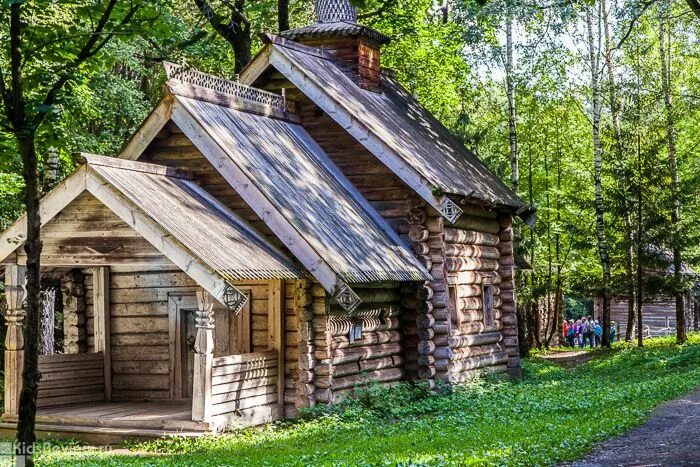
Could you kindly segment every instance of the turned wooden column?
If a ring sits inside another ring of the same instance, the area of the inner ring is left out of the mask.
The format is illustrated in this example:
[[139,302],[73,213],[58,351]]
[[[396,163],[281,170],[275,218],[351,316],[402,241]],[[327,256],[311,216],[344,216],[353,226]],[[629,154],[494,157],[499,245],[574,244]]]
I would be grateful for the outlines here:
[[209,293],[200,289],[197,293],[198,310],[196,317],[196,324],[197,332],[195,344],[192,410],[192,420],[197,421],[208,421],[210,417],[211,407],[213,348],[214,350],[214,320],[213,305]]
[[4,406],[5,414],[18,415],[19,401],[22,383],[24,341],[22,328],[24,317],[23,303],[25,296],[25,287],[26,267],[17,265],[7,265],[5,272],[5,289],[7,306],[6,315],[7,329],[5,343],[5,359]]

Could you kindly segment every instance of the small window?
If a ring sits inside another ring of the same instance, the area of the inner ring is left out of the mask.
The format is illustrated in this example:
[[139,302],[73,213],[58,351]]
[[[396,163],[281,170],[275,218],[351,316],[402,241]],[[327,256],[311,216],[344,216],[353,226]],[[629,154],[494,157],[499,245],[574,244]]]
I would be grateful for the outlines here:
[[493,292],[492,285],[488,284],[483,284],[483,313],[484,315],[483,320],[485,326],[491,326],[494,324],[493,309]]
[[359,323],[353,323],[350,328],[349,337],[349,343],[352,344],[358,341],[362,340],[362,333],[363,335],[362,325]]

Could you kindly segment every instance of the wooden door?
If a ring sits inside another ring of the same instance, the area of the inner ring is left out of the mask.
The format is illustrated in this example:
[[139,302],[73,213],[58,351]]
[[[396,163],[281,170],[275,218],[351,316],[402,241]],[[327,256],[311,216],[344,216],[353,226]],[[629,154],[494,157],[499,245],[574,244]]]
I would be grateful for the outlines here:
[[196,310],[188,309],[181,309],[180,323],[181,321],[180,332],[181,365],[179,378],[181,378],[182,386],[181,399],[190,399],[192,395],[194,372],[194,363],[195,345],[197,333],[196,326]]
[[190,399],[192,395],[194,368],[194,346],[196,339],[196,314],[198,307],[195,294],[184,294],[182,295],[170,295],[169,300],[169,321],[170,359],[169,365],[170,371],[170,399]]

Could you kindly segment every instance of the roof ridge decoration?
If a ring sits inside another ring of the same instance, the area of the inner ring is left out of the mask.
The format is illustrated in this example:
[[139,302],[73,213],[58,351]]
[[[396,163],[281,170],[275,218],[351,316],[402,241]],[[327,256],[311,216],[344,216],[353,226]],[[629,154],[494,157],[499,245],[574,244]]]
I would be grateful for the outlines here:
[[296,106],[294,102],[286,99],[286,96],[277,94],[242,84],[238,82],[202,72],[193,68],[188,68],[171,62],[163,61],[164,66],[168,80],[173,80],[199,87],[247,101],[277,109],[283,112],[296,112]]

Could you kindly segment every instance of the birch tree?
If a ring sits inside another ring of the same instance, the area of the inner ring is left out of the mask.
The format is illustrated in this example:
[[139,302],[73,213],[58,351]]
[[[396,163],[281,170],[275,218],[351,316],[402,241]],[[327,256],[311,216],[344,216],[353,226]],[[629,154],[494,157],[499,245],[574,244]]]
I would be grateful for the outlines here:
[[680,238],[681,204],[680,196],[678,166],[676,150],[676,127],[672,97],[671,68],[672,60],[670,42],[667,48],[667,41],[671,36],[668,24],[668,16],[670,9],[669,0],[662,0],[659,6],[659,39],[658,43],[659,49],[662,94],[664,102],[666,139],[668,154],[668,164],[671,177],[671,215],[673,266],[674,283],[673,288],[673,294],[675,299],[676,321],[676,339],[679,344],[684,343],[687,339],[685,323],[684,300],[682,286],[682,243]]
[[[590,79],[592,136],[593,149],[595,199],[595,216],[598,251],[603,274],[602,281],[602,300],[603,328],[609,332],[610,312],[610,260],[608,252],[605,228],[603,192],[602,181],[602,159],[600,133],[601,105],[600,73],[601,29],[601,3],[596,6],[587,6],[585,14],[588,49],[589,53]],[[594,8],[598,8],[597,15]]]

